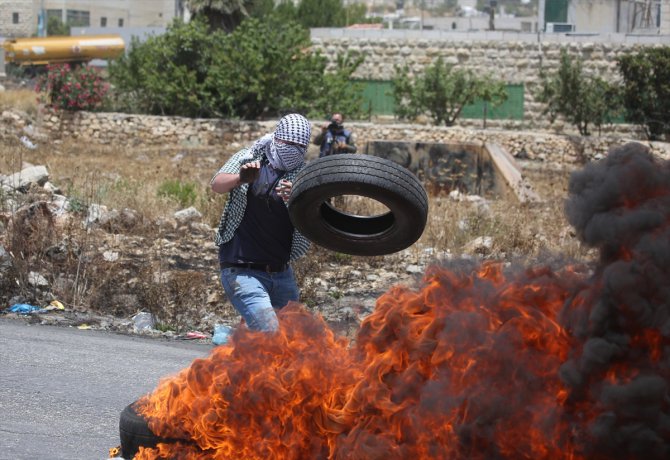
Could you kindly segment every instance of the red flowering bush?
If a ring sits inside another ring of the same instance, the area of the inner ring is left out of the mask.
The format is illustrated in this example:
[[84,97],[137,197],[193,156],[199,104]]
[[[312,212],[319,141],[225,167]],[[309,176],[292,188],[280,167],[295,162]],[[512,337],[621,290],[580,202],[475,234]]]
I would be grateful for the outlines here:
[[79,110],[94,110],[101,105],[108,90],[109,86],[104,80],[99,70],[89,66],[81,65],[73,66],[64,62],[64,64],[47,65],[47,73],[38,79],[35,90],[40,94],[37,101],[55,109],[74,111]]

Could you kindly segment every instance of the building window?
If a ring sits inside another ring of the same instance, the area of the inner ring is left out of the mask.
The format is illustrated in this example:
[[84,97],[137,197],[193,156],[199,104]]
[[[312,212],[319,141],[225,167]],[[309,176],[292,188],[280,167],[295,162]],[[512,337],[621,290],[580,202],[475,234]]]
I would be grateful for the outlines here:
[[79,27],[90,27],[90,12],[81,10],[67,10],[66,15],[66,24],[70,26]]
[[19,14],[18,12],[14,12],[13,14],[12,12],[12,23],[15,24],[19,24]]
[[106,27],[107,25],[107,18],[105,17],[101,17],[100,20],[100,26],[102,27]]
[[123,18],[119,18],[118,21],[118,27],[123,27],[124,23],[124,19]]

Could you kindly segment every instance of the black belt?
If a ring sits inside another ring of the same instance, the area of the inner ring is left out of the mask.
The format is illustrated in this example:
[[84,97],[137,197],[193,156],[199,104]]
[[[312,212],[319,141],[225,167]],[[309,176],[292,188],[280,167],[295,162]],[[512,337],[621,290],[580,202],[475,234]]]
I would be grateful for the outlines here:
[[238,263],[220,262],[220,268],[228,268],[232,267],[249,269],[261,271],[269,273],[279,272],[283,272],[289,268],[289,264],[279,264],[281,265],[273,264],[245,263]]

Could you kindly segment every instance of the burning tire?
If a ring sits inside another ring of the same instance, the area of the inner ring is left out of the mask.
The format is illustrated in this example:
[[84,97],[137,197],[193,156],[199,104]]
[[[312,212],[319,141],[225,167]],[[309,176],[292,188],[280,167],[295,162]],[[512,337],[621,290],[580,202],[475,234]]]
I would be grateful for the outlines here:
[[[390,254],[406,248],[418,240],[423,232],[427,220],[428,202],[425,190],[415,175],[405,168],[392,161],[369,155],[345,155],[325,156],[309,163],[295,179],[289,205],[290,218],[297,229],[313,242],[328,249],[347,254],[367,256]],[[357,195],[375,200],[387,207],[387,212],[371,216],[362,216],[340,210],[331,203],[332,199],[343,195]]]
[[162,438],[154,434],[149,428],[147,422],[142,416],[137,413],[133,407],[135,403],[131,403],[121,412],[119,425],[121,448],[121,454],[124,459],[132,459],[138,452],[140,447],[153,448],[159,443],[169,443],[179,441],[175,439]]

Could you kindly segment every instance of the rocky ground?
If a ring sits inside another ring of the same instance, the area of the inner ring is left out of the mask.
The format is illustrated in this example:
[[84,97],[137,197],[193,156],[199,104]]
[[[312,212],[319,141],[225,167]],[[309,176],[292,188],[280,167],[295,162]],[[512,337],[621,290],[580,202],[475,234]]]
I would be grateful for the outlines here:
[[[201,221],[201,214],[194,208],[187,208],[147,226],[159,229],[159,236],[137,234],[140,218],[131,210],[110,210],[102,206],[89,206],[85,213],[73,208],[73,203],[48,181],[48,172],[44,166],[31,166],[21,171],[19,183],[14,176],[0,176],[6,195],[1,229],[6,233],[23,232],[26,228],[39,227],[46,222],[58,229],[58,237],[39,250],[42,264],[36,263],[24,278],[28,289],[7,299],[4,314],[34,323],[142,334],[164,338],[209,341],[216,324],[236,325],[239,319],[227,302],[218,282],[216,252],[212,239],[215,229]],[[302,277],[303,291],[308,298],[308,308],[321,315],[338,332],[351,336],[362,319],[373,310],[376,299],[394,284],[416,286],[426,265],[435,258],[431,251],[418,251],[412,248],[390,256],[376,257],[368,262],[365,258],[343,256],[323,262],[327,251],[315,247],[305,265],[295,267]],[[87,305],[67,302],[57,294],[74,290],[71,273],[54,273],[58,264],[67,260],[82,259],[91,273],[89,282],[101,282],[100,293],[89,297],[98,304]],[[165,303],[163,312],[156,306],[145,308],[156,301],[140,291],[152,282],[170,292],[166,295],[154,292]],[[4,276],[10,276],[12,264],[16,264],[15,254],[0,244],[0,265]],[[185,294],[170,290],[168,285],[179,282],[193,285],[182,290],[194,290],[191,300],[169,298]],[[74,226],[84,228],[86,237],[63,236],[63,230]],[[13,305],[29,305],[40,308],[34,311],[6,311]],[[306,273],[318,262],[318,276]],[[146,315],[135,314],[148,311],[153,317],[147,326]],[[22,218],[24,229],[17,228]]]
[[[237,327],[239,318],[226,299],[218,280],[216,249],[213,243],[214,228],[204,222],[201,213],[193,207],[150,221],[133,209],[111,209],[95,203],[82,203],[67,194],[51,175],[46,165],[24,163],[8,175],[0,175],[0,270],[3,280],[0,286],[0,314],[8,318],[17,318],[33,323],[113,331],[126,334],[142,334],[159,338],[210,341],[217,323]],[[323,317],[337,333],[353,336],[361,320],[373,310],[377,298],[393,285],[400,284],[410,287],[417,285],[426,265],[437,258],[432,249],[415,246],[396,254],[370,258],[337,254],[315,247],[309,256],[295,266],[301,284],[305,306]],[[34,131],[8,132],[5,124],[4,145],[9,148],[28,149],[49,139],[39,139]]]
[[[170,215],[150,219],[133,208],[111,209],[94,202],[83,203],[75,197],[67,196],[67,191],[51,174],[46,164],[31,164],[23,161],[0,177],[0,270],[3,280],[0,284],[0,314],[35,323],[104,330],[169,339],[210,341],[217,324],[238,327],[239,317],[226,299],[218,280],[216,249],[213,243],[214,228],[205,222],[201,213],[194,207],[182,209]],[[417,289],[427,266],[454,259],[450,253],[439,250],[427,240],[395,254],[369,258],[336,254],[317,247],[294,267],[300,281],[304,306],[322,317],[338,333],[353,337],[361,321],[374,310],[376,300],[396,284]],[[15,112],[4,112],[0,125],[0,139],[6,149],[28,152],[50,142]],[[457,259],[496,258],[491,237],[483,233],[465,244]],[[489,204],[484,198],[453,193],[444,200],[488,212]],[[18,304],[35,311],[8,311]],[[214,159],[204,158],[208,171]]]

